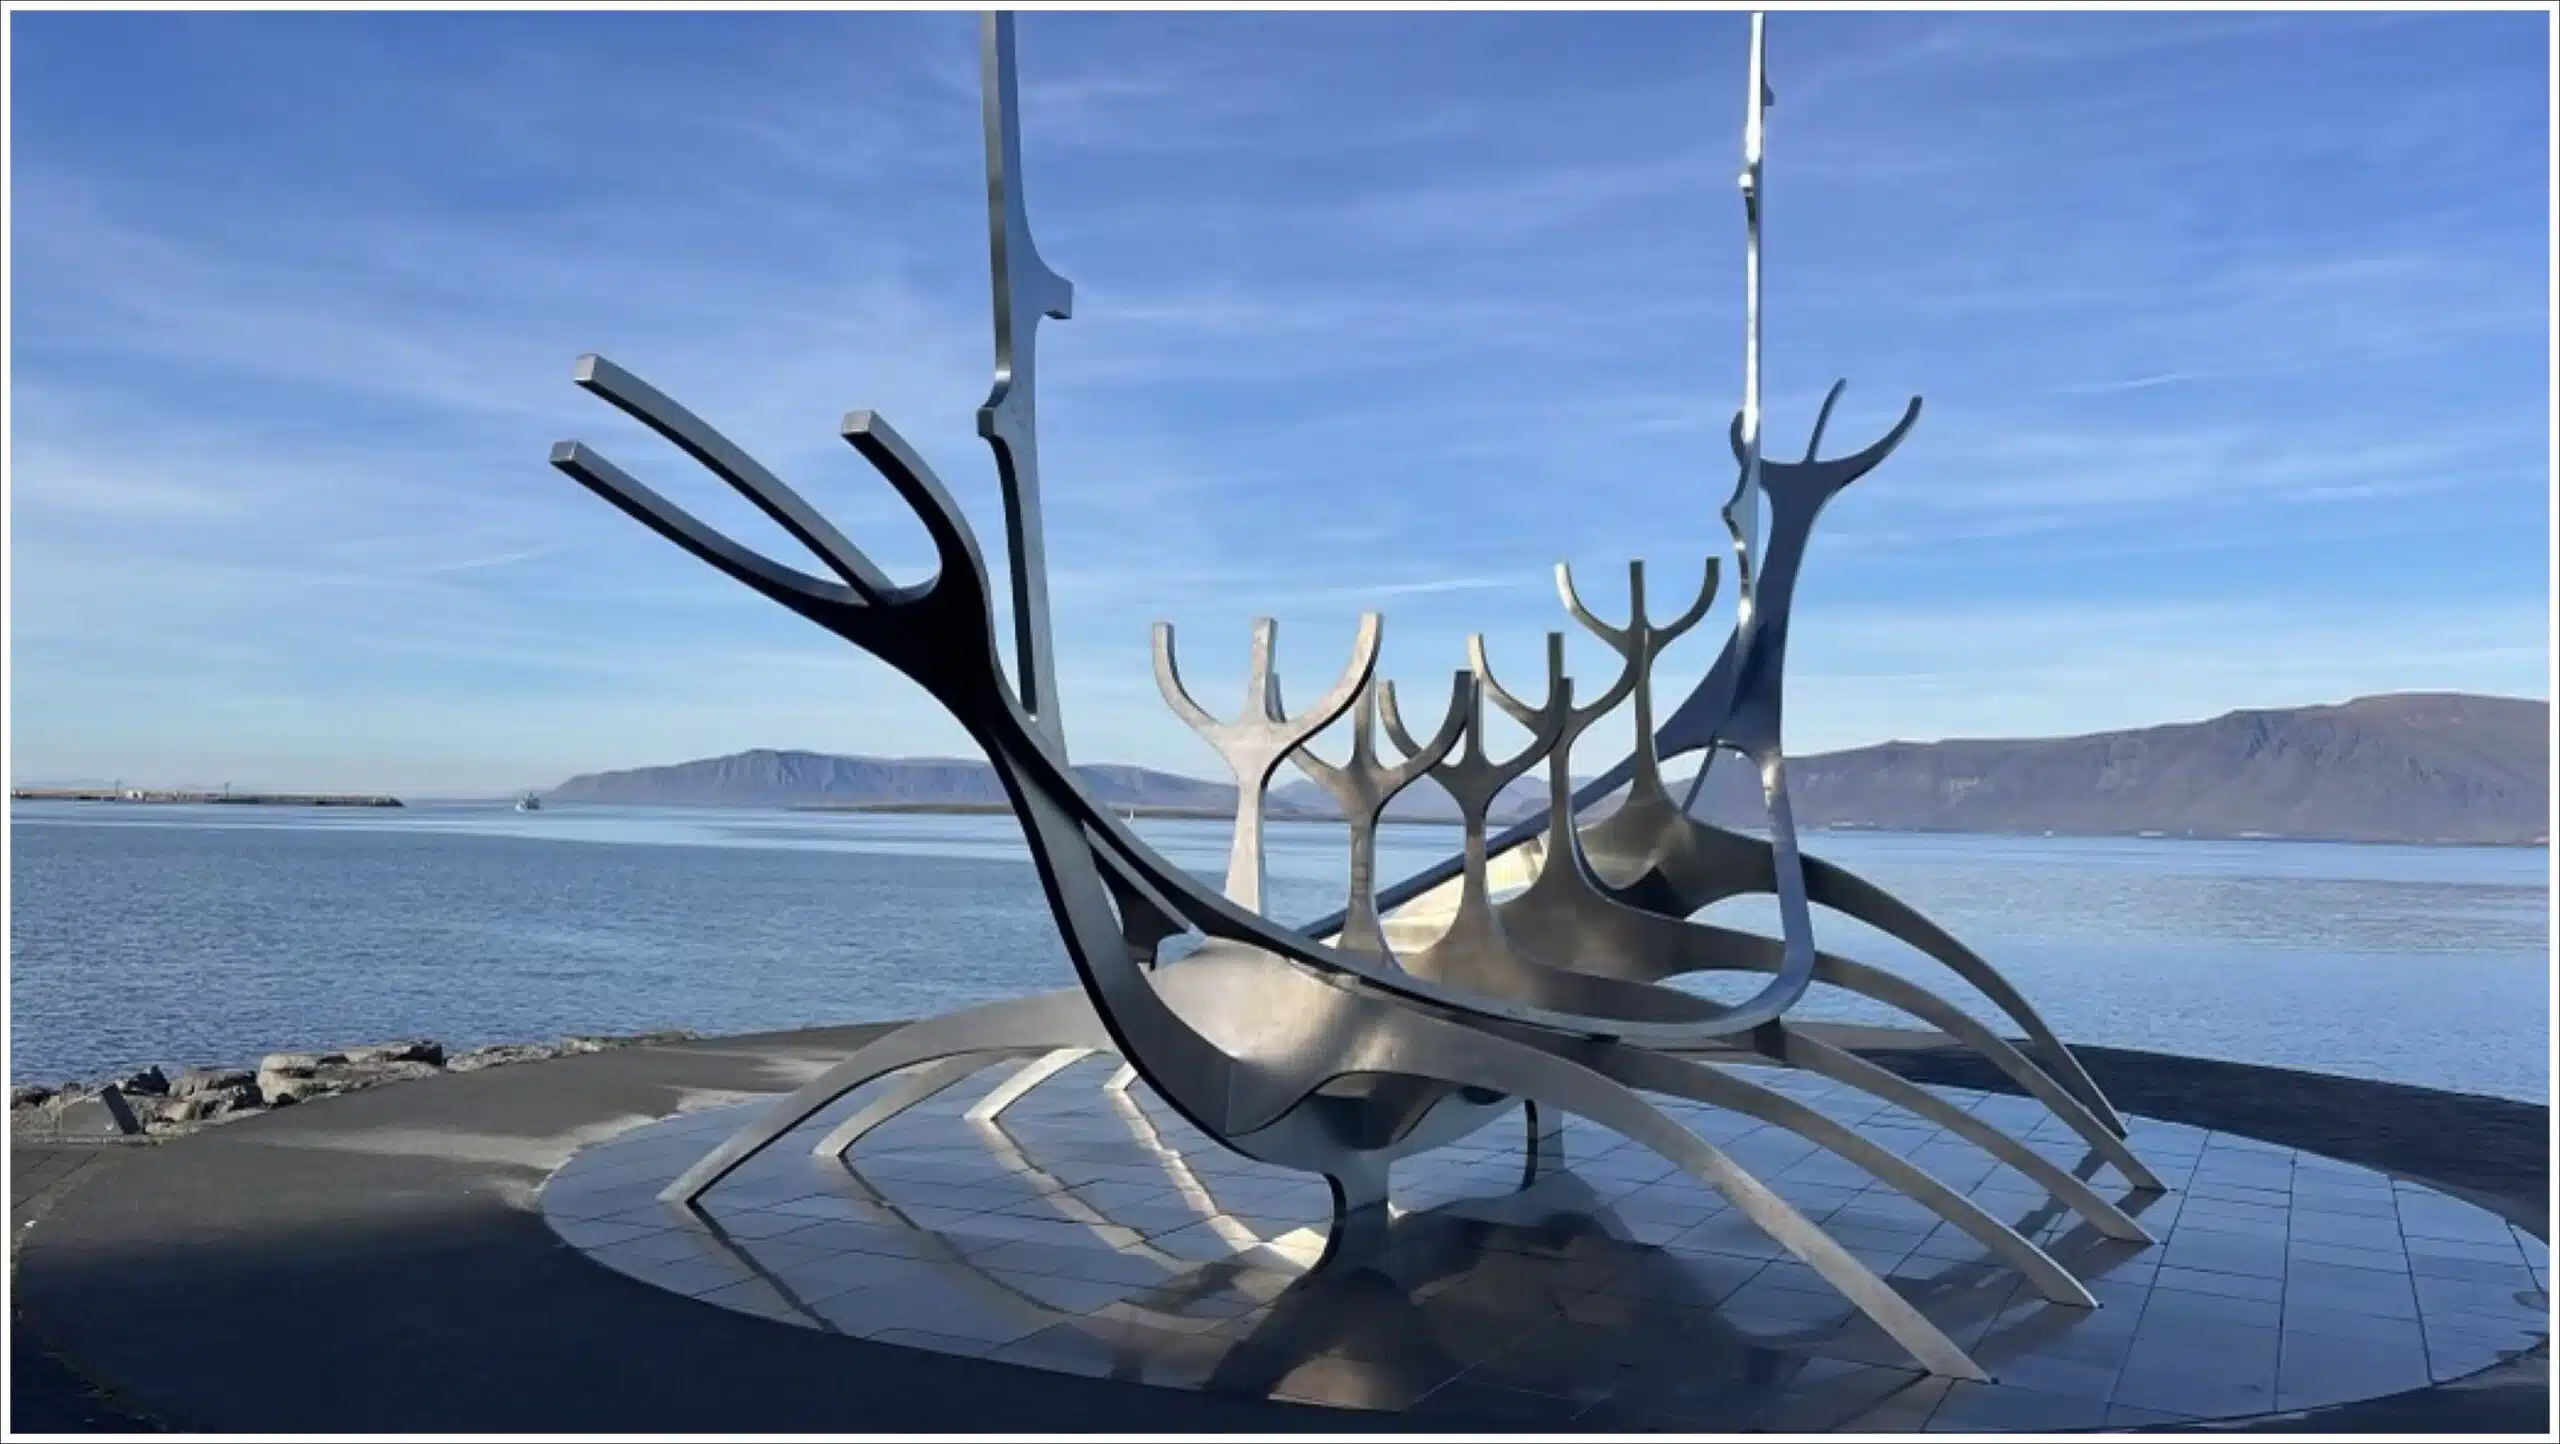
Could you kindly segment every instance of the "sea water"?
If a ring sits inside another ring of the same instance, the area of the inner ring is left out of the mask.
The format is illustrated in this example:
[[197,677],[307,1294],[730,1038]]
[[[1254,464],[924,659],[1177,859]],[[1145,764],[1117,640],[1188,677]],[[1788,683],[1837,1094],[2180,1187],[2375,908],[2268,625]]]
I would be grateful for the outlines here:
[[[16,804],[10,825],[10,1072],[13,1081],[56,1081],[145,1064],[247,1062],[266,1051],[421,1035],[451,1046],[669,1028],[725,1032],[902,1018],[1075,982],[1011,817],[555,806],[524,814],[495,801],[364,812],[138,804]],[[2066,1039],[2259,1062],[2543,1101],[2549,1099],[2549,859],[2547,850],[1857,833],[1815,833],[1808,848],[1898,893],[1993,961]],[[1339,826],[1281,823],[1269,827],[1269,911],[1290,922],[1338,908],[1348,867]],[[1821,947],[1908,975],[2014,1034],[1987,1003],[1940,966],[1876,932],[1817,909]],[[1228,828],[1212,821],[1140,820],[1140,835],[1213,884],[1224,874]],[[1426,866],[1456,846],[1454,828],[1403,824],[1381,833],[1382,877]],[[1799,1016],[1909,1024],[1892,1010],[1817,986]],[[1774,932],[1768,899],[1733,899],[1704,918]],[[1695,984],[1720,997],[1759,985],[1749,975]]]

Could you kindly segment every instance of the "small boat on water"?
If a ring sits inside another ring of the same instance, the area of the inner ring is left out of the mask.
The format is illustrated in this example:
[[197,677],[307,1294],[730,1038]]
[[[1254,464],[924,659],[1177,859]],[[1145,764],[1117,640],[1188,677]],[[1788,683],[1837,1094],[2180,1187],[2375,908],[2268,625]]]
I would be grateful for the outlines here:
[[514,805],[515,810],[521,812],[532,812],[541,810],[542,805],[537,795],[528,793],[519,797]]

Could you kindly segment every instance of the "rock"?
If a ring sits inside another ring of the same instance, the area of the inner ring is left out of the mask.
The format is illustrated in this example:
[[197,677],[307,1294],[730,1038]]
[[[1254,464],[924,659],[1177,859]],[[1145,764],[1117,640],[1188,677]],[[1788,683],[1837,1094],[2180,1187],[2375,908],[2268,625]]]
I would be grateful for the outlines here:
[[445,1049],[440,1043],[430,1040],[409,1040],[348,1048],[345,1055],[349,1063],[359,1065],[390,1063],[416,1063],[442,1067],[446,1061]]
[[632,1035],[570,1035],[563,1040],[570,1050],[582,1053],[691,1040],[700,1036],[687,1030],[664,1030]]
[[225,1088],[204,1088],[152,1100],[150,1126],[165,1127],[201,1122],[258,1109],[263,1101],[261,1093],[244,1072],[241,1085]]
[[360,1067],[351,1065],[347,1073],[339,1080],[343,1089],[351,1090],[436,1076],[445,1070],[440,1064],[415,1061],[394,1061]]
[[169,1092],[169,1083],[159,1066],[153,1065],[118,1080],[113,1084],[126,1096],[163,1096]]
[[254,1079],[245,1074],[239,1074],[239,1081],[218,1086],[203,1086],[190,1091],[174,1092],[162,1105],[162,1114],[167,1117],[182,1108],[189,1119],[215,1116],[236,1111],[256,1109],[262,1105],[263,1097]]
[[[302,1055],[271,1055],[267,1062],[274,1063],[281,1056],[287,1061],[283,1069],[262,1066],[255,1080],[256,1089],[269,1104],[289,1103],[392,1083],[435,1076],[444,1070],[438,1062],[356,1056],[370,1050],[351,1050],[343,1054]],[[393,1050],[414,1050],[415,1045],[384,1045]]]
[[272,1074],[288,1078],[310,1077],[321,1067],[343,1064],[348,1061],[344,1053],[271,1053],[261,1060],[257,1071],[262,1075]]
[[74,1081],[55,1087],[32,1083],[12,1087],[12,1109],[29,1128],[114,1135],[177,1131],[334,1094],[461,1071],[696,1037],[691,1032],[671,1031],[630,1036],[573,1036],[547,1043],[489,1045],[449,1057],[443,1044],[427,1039],[394,1040],[331,1051],[278,1052],[265,1055],[254,1069],[201,1066],[185,1067],[173,1081],[158,1067],[149,1067],[104,1086]]
[[543,1059],[557,1055],[557,1050],[546,1045],[526,1044],[497,1044],[471,1050],[448,1060],[448,1071],[464,1072],[513,1063]]
[[342,1080],[317,1076],[316,1072],[298,1075],[261,1070],[255,1084],[263,1100],[270,1105],[285,1105],[335,1093],[343,1090]]
[[55,1120],[55,1130],[64,1135],[80,1137],[119,1137],[136,1135],[143,1131],[142,1125],[118,1088],[110,1084],[93,1095],[76,1099],[61,1109]]
[[206,1093],[221,1093],[245,1089],[255,1091],[257,1075],[247,1070],[232,1068],[189,1067],[182,1072],[170,1089],[173,1094],[183,1097]]
[[339,1080],[328,1075],[347,1064],[343,1053],[273,1053],[261,1060],[253,1083],[267,1103],[291,1102],[338,1091],[342,1085]]
[[171,1094],[162,1097],[128,1099],[147,1129],[194,1121],[206,1115],[208,1099],[201,1096],[182,1096]]

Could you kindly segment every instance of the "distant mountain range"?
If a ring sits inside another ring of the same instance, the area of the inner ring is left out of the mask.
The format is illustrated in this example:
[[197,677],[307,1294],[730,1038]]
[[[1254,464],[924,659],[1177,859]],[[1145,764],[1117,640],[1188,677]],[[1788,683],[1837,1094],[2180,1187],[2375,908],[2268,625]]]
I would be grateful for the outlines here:
[[[880,758],[758,749],[728,756],[671,765],[575,776],[544,795],[549,801],[650,805],[697,805],[956,810],[1005,808],[1006,798],[992,768],[983,761],[941,758]],[[1090,764],[1076,768],[1097,799],[1115,807],[1161,811],[1234,811],[1235,787],[1128,765]]]
[[[2551,723],[2547,701],[2453,694],[2394,694],[2323,706],[2234,712],[2208,721],[2064,738],[1895,743],[1789,759],[1790,790],[1799,827],[2031,834],[2138,835],[2515,844],[2547,841]],[[1006,805],[992,770],[979,760],[874,758],[759,749],[722,758],[573,777],[547,795],[558,802],[980,810]],[[1232,813],[1233,787],[1133,766],[1087,765],[1078,768],[1099,801],[1140,812]],[[1752,771],[1728,757],[1714,765],[1698,814],[1733,827],[1765,825]],[[1275,817],[1330,818],[1336,812],[1314,783],[1302,778],[1274,788],[1269,805]],[[1436,787],[1418,786],[1400,798],[1390,817],[1445,821],[1455,809]],[[1496,810],[1497,820],[1517,819],[1543,803],[1543,777],[1517,781]]]

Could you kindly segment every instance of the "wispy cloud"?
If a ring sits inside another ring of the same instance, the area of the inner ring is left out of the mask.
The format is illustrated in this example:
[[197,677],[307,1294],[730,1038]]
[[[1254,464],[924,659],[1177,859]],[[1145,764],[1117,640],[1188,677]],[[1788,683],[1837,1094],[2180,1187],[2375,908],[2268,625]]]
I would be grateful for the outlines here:
[[[21,16],[13,157],[12,738],[21,767],[61,775],[255,776],[274,785],[496,787],[755,744],[950,753],[966,741],[889,672],[687,560],[542,465],[550,441],[583,437],[711,523],[799,565],[792,543],[677,452],[568,383],[574,356],[604,350],[755,451],[902,578],[931,564],[919,527],[835,431],[849,406],[881,408],[943,473],[1003,572],[994,472],[970,419],[991,378],[974,17],[951,14],[453,15]],[[1771,446],[1792,456],[1832,376],[1854,376],[1827,449],[1863,446],[1919,391],[1929,407],[1904,451],[1827,511],[1806,578],[1790,724],[1803,745],[2082,726],[2422,684],[2532,689],[2547,583],[2547,82],[2506,17],[1822,15],[1777,16],[1769,272]],[[1283,617],[1292,678],[1331,677],[1364,608],[1389,612],[1388,674],[1435,687],[1483,629],[1508,682],[1534,675],[1559,558],[1600,580],[1639,554],[1682,581],[1719,556],[1739,369],[1739,218],[1731,183],[1743,27],[1734,15],[1059,15],[1022,20],[1027,170],[1043,251],[1078,284],[1076,319],[1041,331],[1044,496],[1070,733],[1080,756],[1203,767],[1204,755],[1153,695],[1147,624],[1178,621],[1204,691],[1239,688],[1249,618]],[[2405,617],[2457,618],[2432,645]]]

